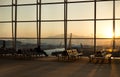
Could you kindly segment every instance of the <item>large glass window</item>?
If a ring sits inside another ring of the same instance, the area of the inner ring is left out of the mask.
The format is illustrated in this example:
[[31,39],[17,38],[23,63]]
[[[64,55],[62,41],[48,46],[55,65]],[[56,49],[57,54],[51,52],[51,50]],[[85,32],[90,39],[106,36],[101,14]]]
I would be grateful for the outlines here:
[[8,39],[4,38],[6,39],[0,39],[0,47],[2,47],[3,46],[3,42],[4,40],[6,45],[5,46],[7,48],[12,48],[13,46],[13,44],[12,39]]
[[120,7],[120,1],[116,1],[116,5],[115,3],[116,7],[114,8],[116,8],[115,15],[116,13],[116,18],[120,18],[120,9],[119,11]]
[[42,5],[42,20],[63,20],[64,18],[64,9],[63,4],[55,4],[53,5]]
[[113,36],[113,25],[112,21],[97,21],[96,32],[97,39],[98,38],[112,38]]
[[69,3],[68,6],[68,19],[93,19],[94,17],[94,3]]
[[37,40],[35,39],[17,39],[17,49],[33,49],[37,47]]
[[[71,39],[72,48],[73,47],[84,48],[93,48],[94,44],[94,43],[93,39]],[[68,39],[68,44],[69,46],[69,41],[70,39]]]
[[65,0],[42,0],[42,3],[47,3],[58,2],[63,2]]
[[96,42],[96,51],[100,51],[99,50],[112,48],[113,44],[113,40],[111,39],[97,39]]
[[[69,40],[71,32],[72,34],[72,38],[71,43],[72,47],[79,47],[77,48],[83,47],[83,48],[85,52],[87,48],[91,51],[93,51],[95,46],[94,47],[94,42],[96,39],[96,45],[95,43],[97,50],[98,50],[106,48],[112,48],[113,44],[117,45],[114,47],[119,48],[120,36],[120,2],[119,0],[115,0],[115,23],[114,25],[113,22],[113,10],[113,0],[96,0],[96,11],[95,8],[95,0],[66,0],[67,1],[67,6],[64,6],[64,2],[65,0],[41,0],[41,4],[41,8],[38,7],[38,15],[36,15],[37,9],[37,4],[38,6],[40,5],[36,3],[40,1],[40,0],[13,0],[13,2],[17,1],[17,6],[15,10],[15,4],[12,8],[12,0],[0,0],[0,42],[5,39],[8,42],[9,46],[8,47],[12,46],[12,36],[12,23],[13,23],[14,26],[13,31],[14,38],[15,36],[15,25],[17,28],[17,34],[16,32],[17,43],[16,41],[17,48],[34,48],[38,44],[37,33],[37,27],[36,23],[39,21],[35,20],[40,17],[42,18],[41,19],[39,23],[37,23],[41,25],[41,39],[40,37],[41,42],[41,46],[43,49],[60,48],[58,47],[65,48],[64,44],[68,45],[69,47]],[[115,24],[115,42],[113,40],[113,30]],[[65,32],[65,30],[67,32],[67,40],[65,38],[64,40]],[[96,20],[94,19],[95,17],[95,10],[96,12]],[[16,17],[15,13],[17,9],[17,16]],[[68,26],[66,30],[64,28],[66,26]],[[15,18],[17,18],[16,22],[15,23]],[[63,20],[66,18],[67,16],[67,20]],[[12,21],[12,17],[14,21],[12,22]],[[67,41],[66,43],[65,43],[65,39]],[[96,35],[96,38],[93,37]],[[12,13],[12,9],[13,7],[13,11]],[[67,14],[66,16],[66,12],[67,10]],[[67,22],[67,24],[64,23]]]
[[11,23],[0,23],[0,38],[4,38],[3,37],[7,38],[7,37],[11,38],[12,36],[12,28]]
[[94,36],[94,22],[92,21],[71,21],[73,22],[68,22],[68,34],[72,33],[72,38],[93,38]]
[[25,4],[36,3],[36,0],[17,0],[18,2],[18,4]]
[[120,39],[116,39],[115,42],[115,47],[116,49],[120,49]]
[[32,38],[36,38],[37,36],[36,32],[37,34],[36,27],[36,23],[31,23],[33,22],[29,23],[18,23],[17,30],[17,37],[18,37],[22,38],[20,37],[27,38],[25,37],[29,38],[27,37]]
[[41,28],[42,34],[42,38],[64,38],[64,23],[62,22],[42,22],[42,30]]
[[0,5],[11,5],[12,4],[12,0],[0,0]]
[[102,2],[97,2],[97,8],[96,6],[97,10],[96,13],[97,11],[97,19],[104,19],[109,18],[113,18],[113,1],[100,1]]
[[72,1],[95,1],[93,0],[67,0],[71,2]]
[[59,48],[63,48],[64,46],[64,39],[42,39],[41,41],[41,45],[43,49],[50,49]]
[[26,21],[31,20],[36,20],[36,6],[18,6],[18,10],[17,13],[18,13],[17,17],[18,21],[23,21],[28,20]]
[[0,7],[0,21],[11,21],[11,7]]
[[116,20],[115,32],[115,36],[116,38],[120,38],[120,20]]

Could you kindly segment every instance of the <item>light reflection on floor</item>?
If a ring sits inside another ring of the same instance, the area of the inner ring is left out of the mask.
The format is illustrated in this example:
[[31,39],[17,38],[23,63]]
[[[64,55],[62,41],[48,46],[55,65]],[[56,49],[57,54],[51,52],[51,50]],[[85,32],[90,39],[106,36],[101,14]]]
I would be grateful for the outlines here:
[[119,77],[120,75],[119,70],[120,72],[120,65],[119,63],[105,64],[100,64],[88,63],[88,60],[87,60],[83,58],[82,57],[79,61],[71,62],[61,62],[60,60],[60,62],[56,60],[53,60],[53,58],[49,58],[49,57],[47,58],[42,58],[34,60],[22,60],[4,59],[0,59],[0,77]]

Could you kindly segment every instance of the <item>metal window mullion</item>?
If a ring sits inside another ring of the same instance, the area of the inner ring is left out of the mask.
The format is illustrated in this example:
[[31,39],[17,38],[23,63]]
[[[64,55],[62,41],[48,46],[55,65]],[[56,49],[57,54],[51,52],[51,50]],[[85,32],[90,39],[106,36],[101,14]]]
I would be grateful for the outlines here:
[[39,0],[39,44],[41,48],[41,0]]
[[94,2],[94,52],[96,52],[96,0]]
[[16,45],[17,33],[17,0],[15,0],[15,25],[14,38],[14,42],[15,46],[14,47],[16,51]]
[[36,21],[36,26],[37,38],[37,47],[38,45],[38,34],[39,36],[38,31],[38,0],[36,0],[36,4],[37,2],[36,7],[36,19],[37,23]]
[[12,24],[12,46],[14,49],[14,25],[13,18],[14,14],[13,16],[13,11],[14,5],[13,0],[12,1],[12,7],[11,8],[12,12],[11,10],[12,14],[11,12]]
[[67,0],[64,0],[64,47],[66,51],[67,49]]
[[115,0],[113,0],[113,49],[115,49]]

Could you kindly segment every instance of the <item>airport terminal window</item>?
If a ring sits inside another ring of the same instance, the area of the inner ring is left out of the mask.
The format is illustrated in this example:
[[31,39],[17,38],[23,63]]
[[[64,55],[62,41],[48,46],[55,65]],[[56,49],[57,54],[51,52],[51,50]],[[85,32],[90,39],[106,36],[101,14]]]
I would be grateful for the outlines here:
[[111,39],[97,39],[96,42],[96,51],[102,50],[103,49],[112,48],[113,44],[113,40]]
[[18,4],[31,4],[36,3],[36,0],[17,0]]
[[[68,6],[68,19],[93,19],[94,17],[94,3],[93,2],[91,3],[69,3]],[[84,8],[85,8],[85,9],[84,10]]]
[[42,15],[41,19],[44,20],[63,20],[64,18],[64,8],[63,4],[54,4],[52,5],[42,5],[42,10],[41,15],[42,13],[41,17]]
[[93,0],[68,0],[69,2],[76,1],[95,1]]
[[113,1],[107,1],[109,2],[105,1],[107,2],[104,1],[102,2],[97,2],[97,8],[96,6],[97,10],[97,16],[96,14],[98,20],[99,19],[105,19],[109,18],[112,19],[113,17]]
[[120,9],[119,11],[120,7],[120,1],[116,1],[116,2],[115,6],[116,4],[115,11],[116,18],[119,18],[120,20]]
[[41,35],[42,38],[64,38],[64,22],[42,22],[41,31],[42,32]]
[[[19,21],[23,21],[28,20],[26,21],[30,20],[28,21],[32,20],[36,20],[36,6],[35,5],[33,6],[18,6],[18,9],[17,14],[18,12],[17,17],[18,22]],[[31,13],[31,11],[32,11],[32,12]]]
[[[73,35],[72,39],[74,39],[73,41],[73,45],[79,45],[81,42],[84,46],[93,48],[94,47],[99,48],[100,46],[105,48],[114,46],[114,43],[118,48],[118,44],[120,37],[119,29],[120,19],[120,15],[119,11],[120,5],[119,6],[120,2],[119,0],[92,0],[43,0],[0,0],[0,40],[11,38],[12,41],[12,34],[15,34],[11,32],[15,31],[14,32],[16,31],[16,36],[17,41],[20,40],[25,43],[24,39],[30,39],[36,41],[34,46],[37,45],[37,37],[38,39],[37,32],[37,26],[41,26],[41,30],[38,31],[42,32],[40,38],[43,49],[43,43],[46,44],[46,48],[48,46],[49,48],[54,46],[55,47],[52,42],[55,41],[57,46],[62,43],[63,48],[65,43],[67,45],[68,47],[69,38],[69,34],[72,33]],[[101,42],[106,42],[106,43],[105,47]],[[115,32],[115,38],[111,35]],[[78,38],[74,37],[74,34],[79,36]],[[12,30],[12,26],[16,27],[17,31],[14,27]],[[38,8],[37,7],[41,6],[41,8],[36,9]],[[81,37],[79,37],[83,35],[86,37]],[[63,37],[67,35],[67,38]],[[80,41],[84,39],[86,41]],[[96,10],[95,7],[95,2],[96,4]],[[12,4],[12,1],[13,1],[14,4]],[[18,2],[15,4],[15,1]],[[65,42],[66,39],[67,43],[67,44]],[[115,5],[114,7],[114,3],[115,1]],[[12,16],[12,12],[13,13],[13,17]],[[13,21],[12,22],[12,17],[13,19]],[[113,40],[114,38],[115,42]],[[38,5],[37,2],[37,1],[38,1]],[[16,20],[14,19],[17,18]],[[12,11],[13,8],[13,12]]]
[[[89,51],[93,51],[94,49],[94,39],[74,39],[70,40],[72,41],[72,46],[73,48],[77,48],[77,47],[84,50],[85,48],[89,48],[88,52]],[[69,43],[69,38],[68,40],[68,45]]]
[[0,5],[11,5],[12,4],[12,0],[0,0]]
[[72,38],[93,38],[94,36],[94,22],[92,21],[69,21],[68,24],[68,34],[72,33],[73,37],[72,35]]
[[120,38],[120,20],[116,20],[115,23],[116,21],[115,32],[115,36],[116,38]]
[[118,49],[120,48],[120,39],[116,39],[115,41],[116,43],[115,48]]
[[16,42],[17,49],[32,49],[36,48],[37,44],[37,40],[35,38],[31,39],[33,38],[25,39],[26,38],[22,39],[17,39],[17,44]]
[[42,3],[47,3],[58,2],[64,2],[64,0],[42,0]]
[[26,23],[17,23],[17,37],[20,38],[36,38],[37,37],[36,28],[36,23],[34,22],[28,22]]
[[114,36],[112,35],[113,29],[113,25],[112,27],[113,23],[112,20],[107,20],[109,21],[97,21],[96,24],[97,22],[96,27],[96,34],[97,38],[112,38]]
[[0,21],[11,21],[11,7],[0,7]]
[[12,38],[12,30],[11,23],[0,23],[0,38],[6,38],[4,37],[8,38]]

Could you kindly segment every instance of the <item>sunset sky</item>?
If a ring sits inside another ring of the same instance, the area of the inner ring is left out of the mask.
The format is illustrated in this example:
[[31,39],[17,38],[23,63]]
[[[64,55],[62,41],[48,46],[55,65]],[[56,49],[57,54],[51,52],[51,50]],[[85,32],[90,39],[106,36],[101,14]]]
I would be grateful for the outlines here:
[[[89,2],[87,3],[72,3],[68,4],[68,20],[71,19],[94,19],[94,2]],[[80,37],[81,36],[94,37],[94,21],[69,21],[68,24],[68,34],[72,33]],[[64,20],[64,5],[62,4],[55,4],[51,5],[42,5],[42,20]],[[54,36],[56,35],[63,34],[64,32],[64,22],[42,22],[42,37]],[[113,1],[108,1],[104,2],[97,2],[97,19],[112,19],[113,17]],[[97,28],[96,26],[97,33],[96,31],[98,39],[99,38],[111,38],[113,34],[112,31],[113,25],[113,21],[111,20],[105,20],[103,21],[97,21]],[[18,6],[18,15],[17,20],[20,21],[32,20],[36,20],[36,5],[32,5],[34,6]],[[18,31],[17,36],[20,37],[36,37],[36,23],[30,22],[32,23],[17,23],[18,29],[17,29]],[[11,24],[9,23],[0,23],[0,37],[11,37],[12,35]],[[11,21],[11,7],[0,7],[0,21]],[[115,31],[116,37],[120,36],[120,20],[116,20],[116,24]],[[116,1],[116,18],[120,18],[120,1]],[[36,0],[28,0],[18,0],[18,4],[24,3],[36,3]],[[0,5],[8,4],[12,4],[9,1],[11,0],[0,0]],[[60,2],[64,0],[42,0],[42,3],[53,1],[54,3],[55,1]],[[86,0],[67,0],[70,1],[88,1]]]

